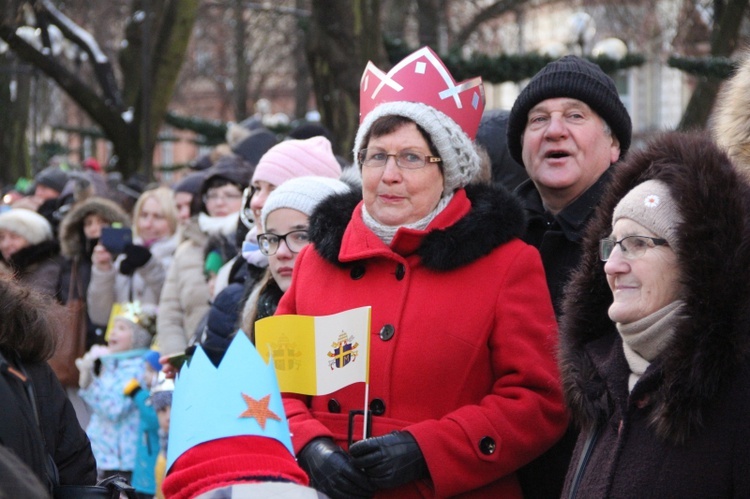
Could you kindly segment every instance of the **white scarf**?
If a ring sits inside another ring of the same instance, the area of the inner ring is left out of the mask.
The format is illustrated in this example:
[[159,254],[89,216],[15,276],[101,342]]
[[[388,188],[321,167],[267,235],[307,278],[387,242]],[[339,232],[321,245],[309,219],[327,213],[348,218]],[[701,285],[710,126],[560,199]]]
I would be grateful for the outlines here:
[[449,195],[442,197],[436,207],[422,219],[412,223],[399,226],[390,226],[382,224],[373,218],[368,212],[364,203],[362,205],[362,214],[365,225],[380,239],[387,245],[390,245],[398,230],[403,227],[409,229],[420,230],[424,230],[429,224],[449,203],[453,197],[453,192]]
[[221,217],[212,217],[202,211],[198,217],[198,222],[200,230],[206,234],[213,235],[233,236],[236,232],[238,219],[239,216],[237,212]]

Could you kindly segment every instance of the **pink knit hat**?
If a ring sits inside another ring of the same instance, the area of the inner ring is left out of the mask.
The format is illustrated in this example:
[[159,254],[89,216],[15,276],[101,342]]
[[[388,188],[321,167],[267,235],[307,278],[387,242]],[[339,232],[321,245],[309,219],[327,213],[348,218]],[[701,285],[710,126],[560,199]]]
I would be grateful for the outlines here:
[[251,182],[264,181],[277,186],[292,178],[304,176],[319,176],[333,178],[338,178],[341,174],[341,166],[334,156],[330,141],[321,135],[303,140],[286,140],[269,149],[261,158],[252,177]]

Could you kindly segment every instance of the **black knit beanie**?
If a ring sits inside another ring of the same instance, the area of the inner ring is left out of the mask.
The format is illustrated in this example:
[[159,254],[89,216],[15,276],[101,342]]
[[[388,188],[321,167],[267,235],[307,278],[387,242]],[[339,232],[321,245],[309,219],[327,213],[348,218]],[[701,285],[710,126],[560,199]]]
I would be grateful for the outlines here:
[[533,77],[517,98],[510,112],[507,130],[507,142],[511,157],[523,165],[521,137],[525,129],[529,111],[537,104],[545,99],[568,97],[584,102],[603,118],[619,141],[620,147],[620,157],[624,156],[631,143],[632,126],[630,117],[619,96],[614,81],[595,64],[589,61],[573,55],[568,55],[548,64]]

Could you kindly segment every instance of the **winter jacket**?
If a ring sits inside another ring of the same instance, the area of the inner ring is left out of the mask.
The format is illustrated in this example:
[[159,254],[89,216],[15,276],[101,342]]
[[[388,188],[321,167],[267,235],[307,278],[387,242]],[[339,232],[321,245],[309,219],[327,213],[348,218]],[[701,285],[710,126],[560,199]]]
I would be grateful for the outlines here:
[[91,419],[86,431],[90,439],[99,470],[114,470],[133,471],[135,466],[136,445],[139,438],[138,428],[140,417],[134,399],[124,394],[124,388],[131,379],[135,378],[142,381],[144,369],[144,361],[142,357],[146,350],[137,349],[101,357],[101,371],[87,387],[79,390],[80,397],[92,408]]
[[162,291],[157,319],[157,347],[162,354],[182,353],[195,333],[199,323],[209,310],[209,289],[203,272],[205,255],[204,248],[208,240],[208,235],[202,232],[198,226],[197,220],[193,218],[183,232],[184,239],[177,248]]
[[[110,200],[98,197],[91,197],[73,206],[60,223],[59,236],[61,252],[64,258],[59,285],[62,303],[67,303],[71,287],[71,278],[74,266],[76,270],[78,283],[74,283],[72,288],[75,296],[80,289],[82,299],[86,300],[88,288],[91,276],[91,255],[98,240],[87,240],[83,230],[85,217],[95,213],[110,223],[118,223],[124,226],[129,226],[129,217],[120,206]],[[87,327],[87,336],[86,347],[87,351],[94,343],[104,344],[104,332],[107,323],[95,324],[89,320]]]
[[[171,262],[177,246],[178,237],[176,234],[160,240],[152,244],[149,249],[152,255],[145,265],[136,269],[132,275],[124,275],[118,270],[126,255],[121,254],[116,257],[112,268],[108,271],[101,271],[92,266],[91,278],[87,295],[87,301],[89,317],[96,324],[107,324],[112,307],[116,303],[138,301],[142,304],[159,305],[160,296],[167,274],[167,270]],[[133,243],[137,245],[143,242],[134,238]]]
[[37,244],[27,246],[14,253],[7,262],[0,255],[0,267],[4,268],[0,273],[13,274],[22,283],[48,296],[53,297],[59,301],[61,297],[59,286],[61,271],[63,264],[63,260],[59,253],[60,249],[59,244],[55,241],[44,241]]
[[[619,165],[584,237],[582,262],[572,277],[563,306],[560,362],[566,399],[575,423],[582,428],[566,480],[563,497],[596,498],[667,497],[691,498],[750,497],[750,398],[750,227],[750,187],[740,180],[728,159],[705,137],[674,133],[658,138],[641,151],[631,151],[627,160]],[[658,179],[667,185],[683,220],[676,228],[676,243],[672,245],[678,263],[674,271],[681,274],[684,306],[671,338],[629,393],[628,379],[631,372],[624,355],[621,337],[606,313],[613,300],[598,253],[598,240],[611,234],[613,208],[632,188],[648,179]],[[583,458],[590,437],[588,461]],[[587,463],[579,474],[580,462]]]
[[[375,436],[402,429],[414,436],[423,454],[431,477],[378,493],[377,497],[444,497],[462,494],[466,497],[522,497],[514,471],[550,447],[561,435],[567,424],[553,352],[557,343],[556,324],[538,252],[517,238],[523,230],[523,212],[513,197],[499,188],[478,185],[457,190],[452,200],[424,231],[401,229],[388,247],[363,222],[358,194],[336,195],[322,202],[310,218],[310,245],[299,253],[291,285],[279,303],[276,314],[327,315],[358,307],[372,306],[369,407],[372,411],[371,435]],[[310,397],[285,396],[285,406],[296,453],[315,437],[331,437],[346,449],[350,410],[362,410],[365,387],[359,382],[329,395]],[[356,417],[352,435],[362,435],[362,417]]]
[[[13,359],[13,355],[6,352],[0,362],[13,366],[14,370],[3,369],[0,378],[0,392],[3,402],[0,406],[0,418],[3,422],[0,432],[0,442],[2,446],[11,449],[37,476],[48,487],[52,487],[54,472],[48,467],[47,460],[50,455],[55,464],[61,485],[93,485],[96,481],[96,464],[88,438],[78,423],[74,410],[55,375],[46,363],[20,363]],[[36,415],[22,380],[23,375],[29,376],[33,390]]]

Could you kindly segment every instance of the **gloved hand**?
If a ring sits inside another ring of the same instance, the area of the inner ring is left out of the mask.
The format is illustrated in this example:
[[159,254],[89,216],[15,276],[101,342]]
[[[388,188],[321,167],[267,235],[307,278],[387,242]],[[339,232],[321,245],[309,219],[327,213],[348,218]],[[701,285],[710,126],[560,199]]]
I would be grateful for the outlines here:
[[79,384],[80,388],[87,388],[93,379],[95,362],[103,355],[106,355],[110,352],[106,346],[94,345],[89,351],[84,354],[84,356],[75,360],[75,364],[79,371]]
[[360,441],[350,446],[349,452],[354,459],[354,465],[358,468],[362,468],[374,485],[384,489],[397,487],[428,476],[428,470],[422,453],[414,437],[406,431],[395,431],[389,434]]
[[152,256],[150,251],[146,248],[142,246],[133,244],[127,244],[124,250],[125,258],[121,261],[119,270],[121,274],[128,275],[132,275],[134,271],[146,264]]
[[349,455],[329,438],[319,437],[307,444],[298,454],[298,463],[307,473],[310,478],[310,485],[319,491],[324,493],[333,499],[344,499],[354,497],[368,498],[372,497],[377,488],[372,484],[364,473],[353,465],[351,456]]
[[134,397],[141,389],[140,382],[135,378],[133,378],[127,382],[123,390],[123,394],[130,397]]

